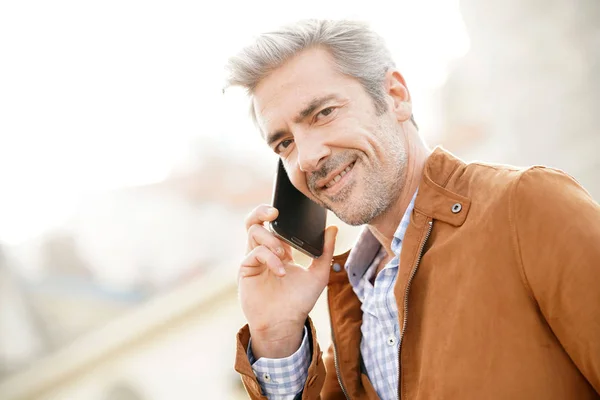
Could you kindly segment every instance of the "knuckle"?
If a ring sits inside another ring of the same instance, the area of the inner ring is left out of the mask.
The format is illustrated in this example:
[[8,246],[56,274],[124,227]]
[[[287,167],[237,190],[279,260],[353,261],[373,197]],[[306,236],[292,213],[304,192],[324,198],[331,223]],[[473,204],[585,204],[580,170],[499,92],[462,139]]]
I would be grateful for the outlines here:
[[256,235],[260,229],[260,225],[254,224],[249,227],[248,231],[251,236],[256,236]]
[[240,270],[245,267],[252,265],[252,255],[251,253],[249,254],[241,260],[240,266]]
[[279,249],[277,248],[282,248],[282,243],[278,238],[273,235],[270,235],[269,238],[269,246],[274,250]]
[[266,207],[268,207],[267,205],[263,204],[261,204],[254,208],[245,218],[245,225],[248,230],[252,226],[260,223],[264,219],[260,217],[265,214]]
[[275,256],[269,247],[262,245],[261,256],[262,256],[265,263],[270,262],[272,262]]
[[254,217],[260,219],[260,217],[264,215],[267,206],[264,204],[260,204],[260,205],[256,207],[253,211],[253,213]]
[[247,229],[253,225],[253,222],[255,218],[254,216],[254,212],[252,212],[246,216],[244,222],[246,229]]
[[249,227],[251,215],[249,213],[244,219],[244,223],[247,228]]
[[255,255],[266,256],[268,252],[268,249],[263,245],[258,245],[254,250]]

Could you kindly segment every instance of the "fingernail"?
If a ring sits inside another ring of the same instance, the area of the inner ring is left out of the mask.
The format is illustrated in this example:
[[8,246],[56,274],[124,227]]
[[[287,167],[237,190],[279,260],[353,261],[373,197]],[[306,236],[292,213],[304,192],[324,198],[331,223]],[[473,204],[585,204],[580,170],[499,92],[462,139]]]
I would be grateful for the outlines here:
[[285,272],[285,268],[281,267],[279,268],[279,272],[281,275],[285,275],[286,271]]
[[272,207],[267,210],[267,214],[272,216],[273,215],[276,213],[276,209]]
[[284,255],[284,249],[280,247],[279,246],[276,250],[277,254],[282,255]]

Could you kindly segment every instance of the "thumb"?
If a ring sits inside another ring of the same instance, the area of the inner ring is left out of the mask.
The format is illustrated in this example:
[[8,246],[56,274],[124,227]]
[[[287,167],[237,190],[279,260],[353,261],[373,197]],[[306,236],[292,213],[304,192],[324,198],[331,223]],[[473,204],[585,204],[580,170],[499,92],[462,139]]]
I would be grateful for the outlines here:
[[338,229],[336,226],[329,226],[325,231],[324,244],[323,253],[318,259],[314,259],[309,268],[310,269],[323,269],[328,271],[334,254],[335,245]]

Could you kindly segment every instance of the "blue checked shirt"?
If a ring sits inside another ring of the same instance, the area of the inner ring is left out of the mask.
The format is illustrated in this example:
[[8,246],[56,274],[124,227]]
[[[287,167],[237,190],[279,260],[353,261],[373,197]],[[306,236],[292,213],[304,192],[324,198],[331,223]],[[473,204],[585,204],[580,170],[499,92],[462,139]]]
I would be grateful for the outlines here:
[[[392,241],[392,250],[395,256],[377,275],[372,285],[371,281],[380,262],[387,253],[367,228],[363,230],[345,265],[352,287],[362,304],[361,308],[363,312],[361,352],[368,376],[380,398],[384,400],[397,399],[398,379],[398,360],[400,327],[399,326],[397,305],[393,290],[399,270],[399,262],[403,239],[409,223],[417,193],[415,193],[397,228]],[[286,358],[278,359],[254,358],[251,351],[251,342],[248,347],[248,355],[250,362],[265,395],[272,400],[292,399],[303,390],[311,359],[305,326],[303,342],[297,352]]]

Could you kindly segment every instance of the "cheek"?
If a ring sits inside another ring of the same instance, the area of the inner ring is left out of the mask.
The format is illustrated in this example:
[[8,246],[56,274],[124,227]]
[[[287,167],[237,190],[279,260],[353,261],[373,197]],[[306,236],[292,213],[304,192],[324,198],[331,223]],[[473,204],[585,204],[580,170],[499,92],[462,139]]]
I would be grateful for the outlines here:
[[348,118],[331,133],[331,138],[335,137],[335,142],[340,144],[343,147],[356,149],[366,153],[372,155],[380,145],[377,143],[376,136],[376,132],[377,126],[370,119],[362,118]]

